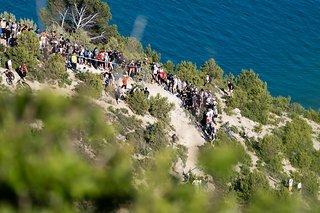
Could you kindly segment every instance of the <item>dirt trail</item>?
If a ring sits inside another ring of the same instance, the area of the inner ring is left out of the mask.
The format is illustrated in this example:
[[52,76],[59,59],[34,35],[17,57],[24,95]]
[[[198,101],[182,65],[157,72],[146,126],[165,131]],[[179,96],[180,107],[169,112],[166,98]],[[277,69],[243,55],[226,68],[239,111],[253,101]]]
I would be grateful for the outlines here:
[[201,134],[196,127],[191,121],[188,114],[186,112],[181,106],[181,100],[177,97],[173,95],[159,86],[155,84],[146,84],[150,92],[150,95],[155,96],[159,93],[163,97],[167,97],[169,102],[174,103],[175,109],[171,111],[171,124],[175,130],[175,132],[179,139],[178,143],[187,147],[188,151],[188,157],[186,161],[186,165],[184,169],[180,167],[178,173],[187,172],[190,170],[194,170],[197,166],[196,164],[199,147],[206,143],[205,139],[201,137]]

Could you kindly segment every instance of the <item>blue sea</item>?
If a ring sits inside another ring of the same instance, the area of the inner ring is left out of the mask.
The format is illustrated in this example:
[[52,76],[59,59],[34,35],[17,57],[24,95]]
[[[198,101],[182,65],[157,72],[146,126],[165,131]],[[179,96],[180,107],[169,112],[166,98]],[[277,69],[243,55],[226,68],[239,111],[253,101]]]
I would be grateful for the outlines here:
[[[211,57],[215,58],[216,62],[227,72],[240,73],[242,69],[254,69],[268,85],[269,89],[273,96],[291,96],[293,101],[297,101],[307,108],[320,109],[320,103],[320,0],[263,0],[259,1],[249,0],[157,0],[106,0],[110,5],[113,16],[111,23],[117,24],[120,32],[127,36],[133,35],[138,37],[144,45],[150,43],[154,49],[162,53],[162,61],[171,60],[177,64],[184,59],[196,63],[198,67]],[[0,0],[0,11],[10,11],[21,17],[28,17],[37,20],[37,11],[47,2],[43,0],[34,1],[30,0]]]

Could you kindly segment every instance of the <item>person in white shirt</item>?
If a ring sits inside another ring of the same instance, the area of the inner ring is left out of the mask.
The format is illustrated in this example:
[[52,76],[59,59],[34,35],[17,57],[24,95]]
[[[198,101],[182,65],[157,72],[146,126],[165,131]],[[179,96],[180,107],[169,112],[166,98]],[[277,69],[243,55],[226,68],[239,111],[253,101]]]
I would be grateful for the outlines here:
[[209,108],[208,112],[206,114],[206,128],[210,128],[212,124],[212,120],[214,113],[212,109],[213,108]]
[[10,58],[7,62],[7,67],[11,72],[12,70],[12,62]]

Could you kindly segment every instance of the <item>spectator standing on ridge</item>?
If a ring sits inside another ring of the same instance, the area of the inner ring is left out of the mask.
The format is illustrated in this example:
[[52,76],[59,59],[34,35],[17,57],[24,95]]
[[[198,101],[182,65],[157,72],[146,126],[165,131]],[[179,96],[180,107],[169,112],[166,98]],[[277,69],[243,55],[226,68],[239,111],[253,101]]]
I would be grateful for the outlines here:
[[123,82],[122,80],[123,84],[121,88],[127,89],[128,78],[127,75],[124,75]]
[[7,62],[7,67],[11,72],[12,70],[12,62],[10,58]]
[[288,189],[290,193],[292,190],[293,184],[293,180],[291,177],[288,182]]
[[117,104],[119,104],[119,102],[121,95],[121,91],[119,90],[121,90],[120,86],[117,86],[115,94],[115,96]]
[[227,83],[228,89],[228,95],[231,96],[231,94],[232,94],[234,90],[234,86],[233,83],[229,82],[231,81],[229,79]]

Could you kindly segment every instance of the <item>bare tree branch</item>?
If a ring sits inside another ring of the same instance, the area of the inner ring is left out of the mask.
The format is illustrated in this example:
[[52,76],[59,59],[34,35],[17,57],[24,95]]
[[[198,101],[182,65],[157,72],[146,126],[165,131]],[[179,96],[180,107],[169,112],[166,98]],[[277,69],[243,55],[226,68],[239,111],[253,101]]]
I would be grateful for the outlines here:
[[61,24],[62,25],[60,25],[62,29],[64,26],[65,20],[67,16],[69,8],[67,8],[63,13],[60,11],[58,11],[59,14],[62,19]]
[[73,24],[75,25],[75,29],[78,30],[88,26],[90,26],[95,23],[95,20],[99,13],[96,13],[92,15],[87,15],[86,12],[86,7],[84,6],[79,9],[77,4],[75,2],[74,4],[74,9],[71,10],[72,20]]
[[103,36],[105,32],[106,31],[102,32],[99,36],[91,37],[90,40],[95,40],[103,37]]

